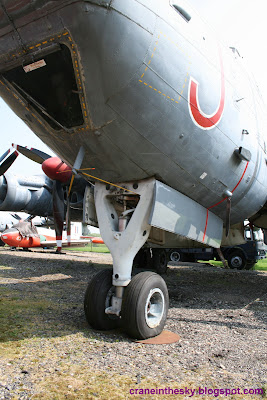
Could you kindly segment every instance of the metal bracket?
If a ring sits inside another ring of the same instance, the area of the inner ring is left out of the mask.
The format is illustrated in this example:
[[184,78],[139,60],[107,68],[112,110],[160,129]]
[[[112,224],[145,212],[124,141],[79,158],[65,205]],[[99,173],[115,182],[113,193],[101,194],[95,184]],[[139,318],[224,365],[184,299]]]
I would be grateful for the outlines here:
[[243,147],[239,147],[234,150],[234,153],[237,157],[243,161],[243,160],[248,161],[252,160],[251,159],[251,152]]
[[111,302],[112,300],[112,306],[105,309],[105,313],[107,314],[120,316],[121,307],[122,303],[122,298],[121,298],[114,296],[113,295]]
[[[140,182],[134,182],[120,183],[120,188],[124,187],[125,191],[112,186],[97,182],[95,186],[95,204],[99,226],[102,238],[109,249],[113,258],[113,286],[127,286],[131,280],[131,276],[133,260],[138,251],[148,239],[151,227],[149,223],[149,218],[152,206],[154,191],[155,179],[151,178]],[[116,197],[124,197],[132,198],[130,196],[140,196],[138,203],[129,220],[128,224],[120,224],[118,214],[116,208]],[[123,230],[120,231],[119,225],[123,225]]]
[[149,222],[152,226],[186,237],[198,242],[203,243],[216,248],[220,247],[223,229],[223,221],[213,213],[193,200],[174,189],[156,180],[155,189],[155,195],[153,203],[153,206]]

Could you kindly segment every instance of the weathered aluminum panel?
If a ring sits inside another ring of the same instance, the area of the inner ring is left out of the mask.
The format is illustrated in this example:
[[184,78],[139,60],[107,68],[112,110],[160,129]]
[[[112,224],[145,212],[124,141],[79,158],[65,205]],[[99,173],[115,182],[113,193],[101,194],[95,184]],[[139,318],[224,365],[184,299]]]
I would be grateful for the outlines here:
[[125,16],[130,20],[134,22],[138,25],[152,34],[153,34],[155,27],[156,20],[156,16],[153,14],[146,8],[139,4],[135,2],[122,2],[119,0],[112,0],[111,7],[120,13]]
[[[16,92],[0,83],[0,95],[29,127],[66,162],[72,166],[81,145],[85,148],[84,168],[94,167],[98,178],[113,182],[121,182],[144,179],[152,175],[206,207],[212,207],[212,211],[221,218],[225,218],[225,202],[219,203],[226,189],[231,191],[238,185],[232,199],[231,223],[235,223],[257,212],[266,201],[267,179],[264,149],[258,147],[259,132],[266,132],[266,124],[261,125],[255,114],[256,93],[243,73],[243,67],[228,48],[221,48],[225,78],[225,107],[221,121],[212,130],[202,130],[193,121],[189,111],[190,77],[199,82],[199,102],[203,111],[208,114],[215,111],[220,97],[221,69],[217,40],[194,15],[188,24],[168,1],[142,0],[90,0],[86,1],[64,0],[60,1],[40,0],[4,0],[4,4],[7,12],[15,24],[16,31],[4,12],[0,10],[0,70],[6,72],[10,67],[10,62],[20,65],[26,64],[22,44],[30,56],[47,50],[47,42],[59,45],[67,43],[71,50],[75,66],[76,78],[82,77],[83,107],[89,118],[82,130],[79,126],[70,134],[64,130],[55,133],[40,113],[29,112],[25,107],[26,102],[16,97]],[[234,150],[241,146],[250,150],[252,157],[246,170],[246,163],[234,155]],[[248,135],[241,134],[244,129],[248,131]]]
[[196,241],[210,245],[212,247],[219,248],[221,243],[223,228],[223,221],[219,218],[209,211],[207,220],[207,209],[203,207],[191,199],[168,186],[156,180],[153,205],[149,221],[150,225],[160,228],[164,230],[184,236]]

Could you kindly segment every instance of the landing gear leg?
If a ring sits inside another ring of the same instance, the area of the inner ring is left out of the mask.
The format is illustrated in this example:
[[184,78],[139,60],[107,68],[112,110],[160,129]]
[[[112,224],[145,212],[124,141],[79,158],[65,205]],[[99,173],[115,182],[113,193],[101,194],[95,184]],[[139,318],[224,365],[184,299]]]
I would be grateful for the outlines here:
[[[129,335],[138,338],[144,338],[154,336],[160,333],[163,328],[166,319],[168,307],[168,295],[165,283],[156,273],[142,273],[138,275],[131,281],[132,266],[135,255],[147,240],[150,232],[149,218],[153,202],[154,179],[149,179],[144,181],[120,184],[120,188],[97,183],[95,187],[95,203],[99,227],[103,239],[110,251],[113,258],[113,268],[112,279],[103,291],[98,288],[98,278],[92,281],[87,290],[85,300],[85,311],[89,324],[98,329],[108,329],[109,323],[102,325],[96,314],[102,314],[101,321],[113,318],[121,319]],[[95,308],[102,311],[95,312],[89,311]]]

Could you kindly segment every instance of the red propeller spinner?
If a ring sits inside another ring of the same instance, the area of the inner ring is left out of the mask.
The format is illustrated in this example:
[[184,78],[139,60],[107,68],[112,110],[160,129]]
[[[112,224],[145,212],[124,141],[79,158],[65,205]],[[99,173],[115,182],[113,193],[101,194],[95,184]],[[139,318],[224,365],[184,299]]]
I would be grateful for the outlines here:
[[67,182],[71,177],[72,173],[71,168],[61,160],[57,157],[50,157],[42,163],[42,167],[43,171],[49,178],[53,180],[57,180],[63,183]]

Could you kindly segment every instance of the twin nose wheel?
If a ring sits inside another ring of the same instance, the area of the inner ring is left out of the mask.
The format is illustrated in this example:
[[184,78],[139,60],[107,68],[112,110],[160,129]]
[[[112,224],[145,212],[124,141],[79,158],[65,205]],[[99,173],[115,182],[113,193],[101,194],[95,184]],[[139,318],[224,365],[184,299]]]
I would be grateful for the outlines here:
[[169,298],[166,284],[162,277],[153,272],[147,271],[134,276],[130,283],[125,289],[122,302],[121,315],[118,317],[105,313],[105,309],[111,306],[111,299],[115,292],[115,288],[112,284],[112,269],[100,271],[92,280],[89,284],[85,295],[84,306],[86,318],[88,322],[93,328],[101,330],[107,330],[116,328],[121,326],[129,336],[138,339],[144,339],[159,335],[162,331],[166,321],[169,304]]

